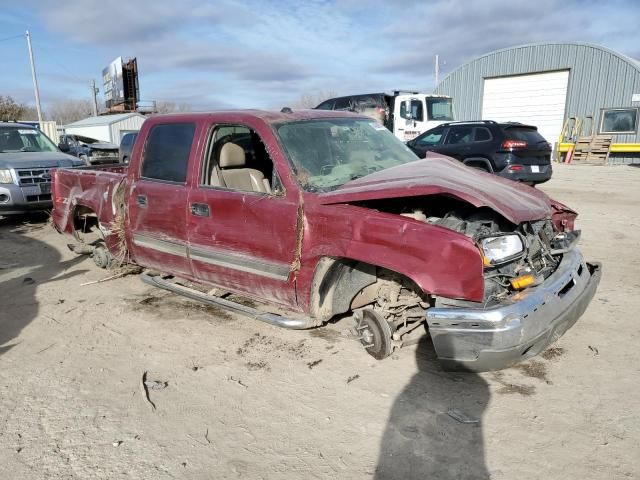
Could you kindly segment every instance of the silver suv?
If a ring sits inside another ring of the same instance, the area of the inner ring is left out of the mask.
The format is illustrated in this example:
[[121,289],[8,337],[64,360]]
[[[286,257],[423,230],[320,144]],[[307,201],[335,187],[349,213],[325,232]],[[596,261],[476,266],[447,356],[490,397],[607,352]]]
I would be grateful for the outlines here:
[[51,182],[50,169],[58,167],[66,167],[83,166],[84,162],[72,156],[60,152],[54,143],[38,129],[29,125],[11,122],[0,122],[0,215],[24,214],[31,211],[46,210],[52,207],[51,194]]

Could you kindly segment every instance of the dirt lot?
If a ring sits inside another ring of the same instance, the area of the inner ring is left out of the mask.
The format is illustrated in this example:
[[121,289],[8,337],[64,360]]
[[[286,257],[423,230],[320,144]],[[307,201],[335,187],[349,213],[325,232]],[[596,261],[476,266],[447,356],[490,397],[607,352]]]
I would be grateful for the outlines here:
[[[583,229],[582,248],[588,258],[605,264],[602,285],[587,313],[552,349],[516,368],[482,375],[445,373],[437,366],[429,341],[394,353],[393,357],[379,363],[367,356],[359,345],[347,337],[348,321],[311,331],[288,331],[193,303],[144,285],[136,276],[90,285],[82,284],[109,276],[85,257],[77,257],[66,249],[66,239],[41,222],[0,222],[0,479],[78,478],[83,479],[247,478],[550,479],[640,478],[640,366],[638,323],[640,308],[640,168],[558,166],[553,180],[541,188],[580,211],[578,227]],[[145,370],[148,380],[166,382],[166,388],[148,391],[155,408],[146,400],[140,383]],[[481,422],[463,425],[446,414],[452,407]]]

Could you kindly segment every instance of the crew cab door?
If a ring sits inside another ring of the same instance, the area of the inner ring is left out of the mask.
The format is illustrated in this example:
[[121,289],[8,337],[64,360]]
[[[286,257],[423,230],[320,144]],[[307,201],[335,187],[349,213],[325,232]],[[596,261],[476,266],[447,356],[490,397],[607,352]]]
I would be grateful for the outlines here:
[[419,96],[405,95],[398,95],[395,100],[394,115],[394,133],[397,137],[405,142],[414,138],[427,129],[426,125],[427,121],[425,111],[424,99]]
[[140,162],[137,165],[138,170],[130,174],[131,186],[128,199],[129,229],[131,252],[138,265],[169,273],[190,276],[191,266],[188,257],[186,222],[188,196],[187,175],[189,165],[195,155],[192,151],[196,130],[196,123],[167,121],[167,123],[156,124],[142,134],[146,139]]
[[211,124],[198,183],[190,190],[187,223],[191,264],[195,277],[225,289],[289,306],[295,306],[295,283],[292,268],[296,260],[298,212],[299,199],[296,188],[284,188],[278,169],[286,169],[285,160],[271,130],[257,121],[246,123]]

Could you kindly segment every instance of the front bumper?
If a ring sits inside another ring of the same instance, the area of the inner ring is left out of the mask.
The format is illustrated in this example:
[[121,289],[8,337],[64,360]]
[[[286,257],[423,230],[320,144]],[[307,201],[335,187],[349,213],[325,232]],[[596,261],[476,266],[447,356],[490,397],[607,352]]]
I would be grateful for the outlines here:
[[519,361],[537,355],[566,332],[585,311],[595,293],[601,277],[601,264],[587,264],[578,250],[574,249],[566,253],[556,271],[541,284],[513,295],[511,304],[488,308],[431,308],[426,311],[427,322],[436,353],[444,368],[451,370],[486,371],[505,368]]
[[0,215],[17,215],[31,212],[48,210],[52,208],[52,204],[50,190],[45,194],[39,185],[29,186],[29,187],[12,184],[2,184],[0,187]]

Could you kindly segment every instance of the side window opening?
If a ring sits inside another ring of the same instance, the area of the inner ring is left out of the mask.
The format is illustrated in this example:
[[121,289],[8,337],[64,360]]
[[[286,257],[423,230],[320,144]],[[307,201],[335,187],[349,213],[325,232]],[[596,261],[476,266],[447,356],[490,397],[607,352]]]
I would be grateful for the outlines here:
[[142,164],[141,176],[145,178],[166,181],[182,183],[186,181],[188,162],[195,131],[195,124],[191,123],[158,124],[152,128],[147,139],[144,152],[144,158]]
[[333,108],[334,101],[332,100],[328,100],[323,102],[316,107],[315,106],[316,109],[325,110],[332,110]]
[[416,140],[416,145],[427,146],[432,146],[436,145],[440,142],[443,135],[443,130],[436,130]]
[[474,140],[475,141],[486,141],[491,140],[492,136],[490,132],[487,128],[483,127],[478,127],[475,129]]
[[416,99],[401,101],[400,108],[400,116],[405,119],[409,120],[422,121],[424,120],[424,110],[422,101]]
[[232,190],[263,193],[278,195],[285,192],[265,146],[260,137],[254,130],[242,125],[222,125],[214,129],[210,138],[205,165],[202,178],[202,185],[220,187]]
[[450,130],[445,141],[445,144],[464,144],[472,142],[472,135],[473,129],[470,127],[457,127]]
[[412,100],[411,103],[411,112],[412,118],[416,121],[423,121],[424,119],[424,113],[423,104],[421,100]]
[[352,97],[343,97],[335,99],[334,108],[333,106],[334,110],[348,110],[352,109],[353,105],[352,104]]

